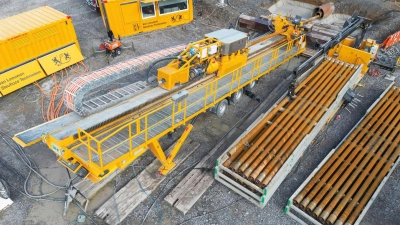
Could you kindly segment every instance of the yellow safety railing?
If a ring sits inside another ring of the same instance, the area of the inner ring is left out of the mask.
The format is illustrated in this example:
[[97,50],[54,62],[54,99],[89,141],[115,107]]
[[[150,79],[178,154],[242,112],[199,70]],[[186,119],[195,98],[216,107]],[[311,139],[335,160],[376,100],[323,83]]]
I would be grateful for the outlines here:
[[[87,132],[80,128],[78,128],[78,138],[81,143],[85,145],[88,149],[88,160],[91,165],[93,161],[93,152],[97,154],[99,158],[100,165],[98,165],[97,169],[100,170],[102,170],[103,166],[102,155],[100,145],[102,144],[98,140]],[[91,142],[92,141],[94,141],[96,145],[97,149],[93,148]]]
[[[91,164],[98,165],[95,167],[103,171],[109,164],[103,165],[103,156],[117,149],[127,143],[129,143],[129,151],[125,154],[115,160],[116,161],[126,160],[129,152],[128,160],[132,161],[142,154],[147,149],[147,145],[152,141],[161,137],[177,128],[193,118],[197,115],[216,105],[220,101],[230,96],[241,88],[257,79],[304,51],[301,44],[304,39],[304,35],[300,37],[281,45],[274,49],[258,56],[250,60],[247,64],[242,67],[237,69],[222,77],[217,77],[205,85],[189,91],[188,97],[179,103],[171,100],[162,105],[131,121],[120,126],[96,132],[92,135],[79,128],[78,131],[79,141],[87,147],[89,162]],[[124,131],[128,132],[126,139],[106,149],[102,149],[103,143]],[[164,110],[172,112],[151,125],[149,121],[153,115]],[[92,156],[94,152],[99,158],[99,162],[94,164]],[[143,141],[139,142],[137,146],[132,145],[141,136],[143,136]],[[249,64],[253,67],[247,72],[243,73],[243,71]],[[260,71],[264,66],[268,66],[268,70]],[[152,137],[152,132],[158,127],[162,130],[154,132]],[[293,47],[297,44],[297,50],[293,53]],[[190,102],[187,101],[191,98],[198,98]],[[228,81],[221,86],[222,81]],[[160,128],[165,123],[166,128]],[[218,94],[226,89],[228,91]],[[195,112],[190,112],[190,109],[195,110]],[[270,59],[264,63],[264,59]],[[201,95],[201,97],[197,97],[196,94]],[[243,79],[249,76],[249,79]]]

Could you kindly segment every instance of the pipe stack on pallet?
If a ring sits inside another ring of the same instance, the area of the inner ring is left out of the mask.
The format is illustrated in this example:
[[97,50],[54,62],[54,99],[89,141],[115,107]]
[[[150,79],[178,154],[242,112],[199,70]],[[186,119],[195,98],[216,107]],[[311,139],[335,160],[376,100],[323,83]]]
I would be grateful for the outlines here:
[[[337,149],[331,152],[320,169],[315,171],[303,184],[293,196],[290,201],[293,205],[308,215],[322,224],[347,225],[358,224],[368,207],[365,206],[374,200],[373,195],[384,182],[382,182],[389,172],[397,160],[400,153],[400,90],[393,86],[360,123],[353,130],[347,138]],[[291,209],[294,207],[289,205]]]
[[281,167],[303,139],[313,128],[321,118],[336,98],[338,92],[342,89],[349,79],[356,71],[356,67],[340,61],[332,59],[327,59],[300,84],[296,89],[297,97],[291,101],[287,98],[283,100],[256,126],[241,141],[231,148],[228,154],[230,157],[223,165],[261,188],[265,188]]

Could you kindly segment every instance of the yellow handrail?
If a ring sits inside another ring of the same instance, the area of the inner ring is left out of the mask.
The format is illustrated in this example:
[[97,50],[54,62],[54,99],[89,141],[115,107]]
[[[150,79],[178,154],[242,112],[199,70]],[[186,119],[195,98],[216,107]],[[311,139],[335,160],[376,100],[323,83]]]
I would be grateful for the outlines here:
[[[88,154],[91,163],[92,161],[92,152],[99,154],[100,163],[100,167],[103,167],[103,154],[109,153],[111,151],[128,142],[129,142],[129,151],[133,151],[132,142],[134,139],[140,135],[144,135],[144,143],[140,143],[136,148],[148,143],[155,138],[157,139],[165,134],[166,131],[174,129],[178,126],[183,124],[195,116],[213,106],[221,100],[231,95],[233,91],[237,90],[274,69],[278,66],[284,63],[290,58],[304,50],[299,46],[298,51],[292,53],[292,49],[295,42],[300,39],[295,39],[279,46],[249,61],[246,65],[231,72],[232,77],[230,83],[225,84],[222,86],[218,86],[218,81],[225,78],[226,76],[219,77],[207,84],[190,91],[189,95],[202,90],[200,89],[205,88],[203,96],[188,105],[187,99],[182,101],[180,107],[171,100],[161,107],[150,110],[143,115],[129,122],[125,123],[119,127],[113,127],[101,132],[101,134],[94,136],[79,128],[78,131],[79,137],[79,141],[88,147]],[[127,129],[129,134],[125,140],[108,148],[105,152],[102,152],[102,143],[116,135],[125,129]],[[149,126],[148,119],[150,115],[166,108],[171,106],[171,115],[167,115],[159,121]],[[167,120],[171,120],[171,126],[168,127],[167,130],[163,130],[150,139],[149,134],[149,130],[167,121]],[[200,101],[204,101],[203,107],[198,110],[189,116],[187,111],[192,106],[198,105]],[[218,97],[217,95],[219,90],[228,87],[229,89],[228,93]],[[254,63],[251,70],[243,74],[243,68],[251,63]],[[257,73],[253,72],[268,64],[269,65],[267,70]],[[249,75],[251,72],[251,79],[242,83],[242,77]],[[269,54],[271,54],[269,61],[265,62],[262,61],[263,57]],[[90,142],[92,139],[97,145],[97,150],[92,147]],[[112,132],[98,141],[98,137],[110,131]],[[177,116],[182,113],[182,121],[176,122]],[[280,49],[286,45],[286,50],[280,55]],[[81,138],[81,133],[85,135],[87,139],[87,142]],[[207,103],[210,96],[213,96],[212,103]],[[142,119],[144,122],[144,128],[140,127]],[[283,57],[282,61],[278,63],[278,57]],[[237,82],[237,85],[233,86],[233,82]],[[136,129],[132,129],[134,125],[136,125]],[[303,38],[302,36],[298,38]]]

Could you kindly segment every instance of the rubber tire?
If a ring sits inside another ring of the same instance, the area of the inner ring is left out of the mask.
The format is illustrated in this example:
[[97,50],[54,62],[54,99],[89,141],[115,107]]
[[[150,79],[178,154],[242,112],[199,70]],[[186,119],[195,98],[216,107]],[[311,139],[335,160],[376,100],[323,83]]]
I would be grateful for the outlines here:
[[0,180],[0,184],[1,182],[4,187],[5,191],[5,194],[8,196],[4,196],[0,195],[0,198],[6,199],[10,198],[10,192],[8,186],[8,185],[5,180],[1,179]]
[[244,87],[245,90],[249,91],[255,87],[256,83],[255,79],[254,81]]
[[242,99],[243,93],[243,89],[239,89],[238,91],[233,94],[232,95],[230,99],[230,100],[232,103],[236,103],[240,101]]
[[117,48],[116,51],[116,55],[121,55],[122,52],[120,48]]
[[214,113],[219,117],[222,117],[226,111],[226,110],[228,106],[228,101],[225,99],[223,100],[216,105],[214,109]]

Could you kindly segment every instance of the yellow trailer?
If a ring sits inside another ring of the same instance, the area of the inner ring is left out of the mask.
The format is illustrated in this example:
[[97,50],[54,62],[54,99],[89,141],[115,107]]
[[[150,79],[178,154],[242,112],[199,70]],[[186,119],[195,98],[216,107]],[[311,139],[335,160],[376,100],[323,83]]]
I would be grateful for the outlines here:
[[174,26],[176,26],[191,22],[193,19],[193,7],[192,0],[166,0],[162,1],[156,0],[104,0],[99,1],[100,9],[102,15],[106,26],[108,25],[110,30],[112,30],[115,36],[124,37],[143,32],[147,32]]
[[0,20],[0,97],[1,97],[44,77],[82,60],[83,60],[80,49],[77,37],[73,26],[71,17],[48,6],[44,6],[39,8]]

